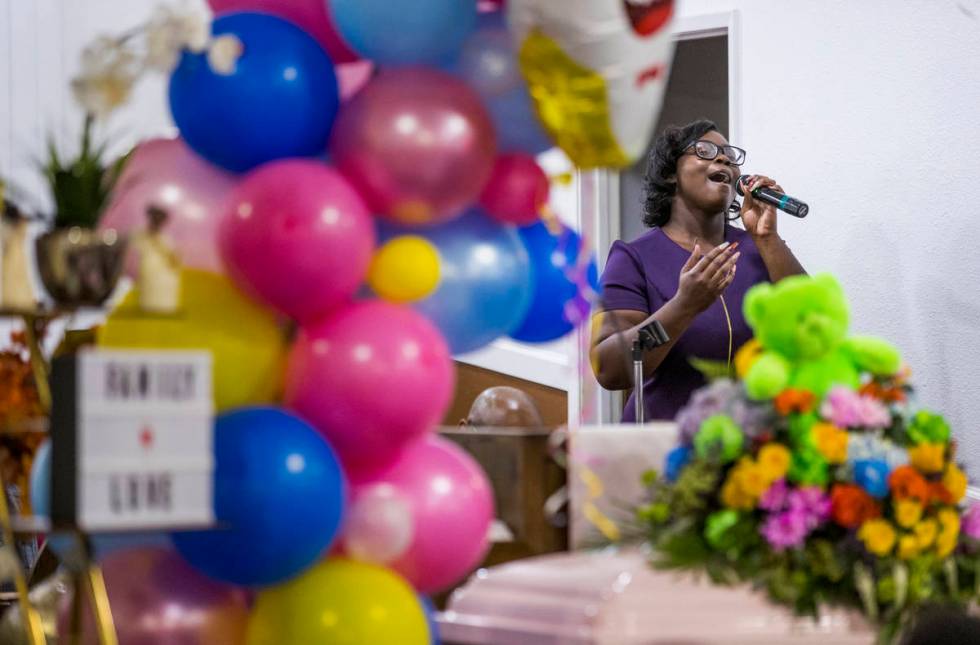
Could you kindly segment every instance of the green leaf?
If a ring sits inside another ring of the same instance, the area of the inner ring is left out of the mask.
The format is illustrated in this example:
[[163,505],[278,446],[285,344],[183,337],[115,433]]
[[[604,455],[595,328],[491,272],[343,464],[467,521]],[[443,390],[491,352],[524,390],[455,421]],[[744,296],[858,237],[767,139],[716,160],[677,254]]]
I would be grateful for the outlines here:
[[730,365],[725,361],[715,361],[693,357],[688,358],[688,363],[704,376],[706,380],[713,381],[723,379],[735,379],[734,365]]

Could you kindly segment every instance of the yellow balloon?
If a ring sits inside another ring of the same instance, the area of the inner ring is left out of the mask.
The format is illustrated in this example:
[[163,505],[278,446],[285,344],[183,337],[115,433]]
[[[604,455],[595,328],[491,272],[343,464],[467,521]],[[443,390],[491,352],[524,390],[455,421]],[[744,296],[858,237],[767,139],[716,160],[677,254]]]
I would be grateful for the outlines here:
[[438,285],[440,277],[440,264],[438,251],[432,243],[423,237],[412,235],[406,235],[393,238],[382,246],[376,253],[373,259],[368,278],[369,287],[382,299],[393,302],[402,303],[419,300],[431,294]]
[[210,350],[213,362],[213,393],[216,412],[247,405],[275,402],[281,394],[287,344],[283,330],[272,313],[253,302],[235,288],[227,278],[208,272],[185,269],[182,274],[181,309],[172,316],[157,316],[144,314],[139,310],[137,290],[131,291],[97,331],[97,343],[104,348],[175,349]]
[[320,643],[334,645],[429,645],[430,636],[425,613],[413,589],[399,575],[379,566],[342,559],[332,559],[320,563],[301,576],[279,586],[261,592],[250,617],[247,640],[247,645],[311,645]]

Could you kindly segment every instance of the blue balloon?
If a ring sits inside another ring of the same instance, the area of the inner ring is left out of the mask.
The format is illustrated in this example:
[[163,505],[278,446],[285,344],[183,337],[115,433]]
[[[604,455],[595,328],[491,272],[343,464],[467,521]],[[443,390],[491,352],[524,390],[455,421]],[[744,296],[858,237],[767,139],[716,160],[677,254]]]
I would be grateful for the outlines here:
[[430,645],[441,645],[441,641],[438,629],[438,624],[435,618],[436,611],[434,605],[428,597],[419,595],[419,599],[424,609],[430,634]]
[[37,516],[50,516],[51,464],[51,440],[45,440],[38,449],[33,460],[30,476],[30,500],[33,514]]
[[670,451],[667,455],[665,461],[665,479],[670,482],[675,482],[684,468],[690,462],[692,455],[692,450],[690,446],[684,445],[679,445]]
[[324,438],[305,422],[278,408],[256,407],[237,410],[218,417],[215,424],[215,513],[219,526],[212,530],[172,534],[174,546],[188,562],[209,577],[241,586],[261,587],[276,584],[297,575],[319,560],[334,540],[345,509],[347,485],[336,455]]
[[866,491],[871,496],[877,498],[883,498],[889,493],[888,478],[891,470],[885,461],[876,459],[868,460],[859,460],[854,463],[854,475],[855,483]]
[[567,334],[588,317],[591,306],[590,297],[598,291],[598,273],[593,255],[587,253],[579,234],[562,224],[560,233],[552,234],[543,221],[518,230],[530,257],[534,278],[534,290],[532,304],[520,326],[509,335],[515,339],[526,342],[545,342],[557,339]]
[[523,152],[534,155],[556,147],[536,116],[526,84],[520,71],[512,39],[501,11],[480,14],[476,29],[464,44],[458,56],[446,67],[446,71],[462,79],[481,96],[490,115],[497,135],[498,150],[502,152]]
[[515,229],[494,221],[478,208],[473,208],[454,220],[434,227],[411,229],[386,223],[379,225],[379,237],[383,241],[398,235],[410,234],[425,237],[437,247],[440,257],[440,285],[431,296],[414,304],[414,308],[433,322],[446,338],[453,354],[461,354],[478,349],[509,333],[520,324],[531,303],[532,277],[528,256]]
[[478,3],[466,0],[344,0],[330,0],[330,7],[336,27],[343,39],[356,51],[366,58],[387,66],[419,64],[437,64],[455,55],[476,24]]
[[235,13],[221,16],[212,23],[214,36],[232,34],[242,41],[244,51],[233,72],[226,75],[215,72],[209,64],[206,54],[184,53],[170,80],[169,95],[171,112],[182,136],[194,151],[212,163],[235,172],[242,172],[268,161],[290,157],[314,157],[324,153],[339,104],[337,79],[330,58],[314,39],[294,24],[270,15],[255,13]]

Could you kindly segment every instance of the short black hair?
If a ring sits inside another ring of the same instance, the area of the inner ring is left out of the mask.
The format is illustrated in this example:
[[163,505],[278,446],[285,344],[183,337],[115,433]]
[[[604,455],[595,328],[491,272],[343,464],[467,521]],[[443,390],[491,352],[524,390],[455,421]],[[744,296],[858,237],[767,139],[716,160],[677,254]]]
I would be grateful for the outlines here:
[[706,119],[700,119],[683,126],[669,126],[657,137],[648,157],[647,169],[644,180],[644,189],[645,193],[643,222],[648,227],[661,227],[670,220],[672,199],[676,191],[676,182],[668,179],[676,173],[678,160],[688,146],[709,132],[719,130],[715,123]]

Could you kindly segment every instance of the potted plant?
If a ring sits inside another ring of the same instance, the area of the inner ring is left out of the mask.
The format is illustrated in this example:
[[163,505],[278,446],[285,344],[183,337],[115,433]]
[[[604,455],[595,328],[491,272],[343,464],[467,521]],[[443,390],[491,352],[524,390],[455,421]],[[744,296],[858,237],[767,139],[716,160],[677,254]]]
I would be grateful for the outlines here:
[[92,138],[94,115],[88,114],[84,122],[79,153],[73,158],[64,158],[58,151],[53,141],[49,141],[43,173],[55,205],[52,230],[38,237],[36,244],[38,266],[42,281],[51,298],[61,307],[100,306],[111,294],[122,272],[125,253],[125,240],[112,230],[100,231],[96,229],[126,158],[106,163],[106,144],[93,145]]

